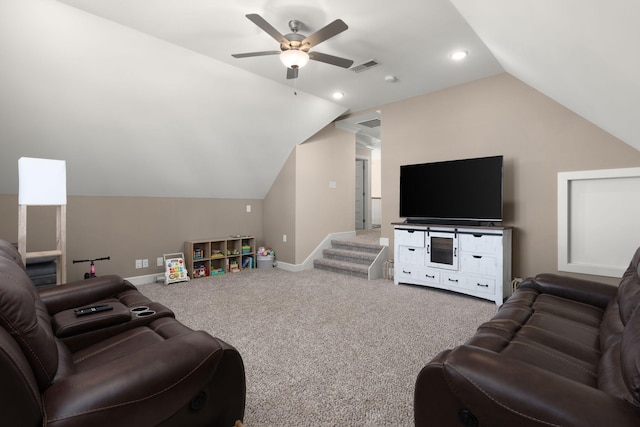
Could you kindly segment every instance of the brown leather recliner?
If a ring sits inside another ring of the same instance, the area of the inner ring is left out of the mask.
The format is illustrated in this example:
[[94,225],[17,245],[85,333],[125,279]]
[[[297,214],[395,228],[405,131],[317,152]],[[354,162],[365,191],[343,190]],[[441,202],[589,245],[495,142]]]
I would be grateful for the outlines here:
[[421,370],[416,382],[414,400],[415,426],[453,426],[506,426],[510,427],[557,426],[593,427],[610,426],[640,426],[640,283],[640,249],[637,250],[618,287],[596,282],[545,273],[525,281],[498,311],[492,320],[481,325],[475,334],[465,344],[439,354]]
[[[116,276],[105,276],[43,290],[41,297],[29,278],[16,250],[6,242],[0,240],[0,425],[16,427],[27,426],[107,426],[124,425],[147,426],[233,426],[235,421],[243,419],[246,393],[243,362],[236,349],[202,331],[193,331],[175,320],[171,311],[162,305],[150,301],[132,285]],[[108,305],[108,310],[84,316],[75,316],[75,307]]]

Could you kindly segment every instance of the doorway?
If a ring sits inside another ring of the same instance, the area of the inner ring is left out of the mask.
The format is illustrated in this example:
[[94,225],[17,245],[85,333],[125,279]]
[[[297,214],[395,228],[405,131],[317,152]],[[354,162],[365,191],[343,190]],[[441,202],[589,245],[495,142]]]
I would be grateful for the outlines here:
[[355,115],[347,116],[335,122],[337,128],[354,133],[356,143],[355,200],[355,230],[370,230],[381,226],[382,213],[381,186],[381,111],[377,110]]
[[367,160],[357,158],[356,161],[355,196],[355,230],[361,230],[366,229],[367,221],[367,204],[366,202],[369,198],[366,193],[366,179],[367,175],[366,171],[367,167]]

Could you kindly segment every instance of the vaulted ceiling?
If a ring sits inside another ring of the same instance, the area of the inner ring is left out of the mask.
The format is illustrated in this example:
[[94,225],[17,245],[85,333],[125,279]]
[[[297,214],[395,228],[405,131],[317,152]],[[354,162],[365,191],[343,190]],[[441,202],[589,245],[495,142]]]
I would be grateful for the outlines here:
[[[0,0],[0,141],[2,145],[0,193],[17,193],[17,158],[23,156],[66,159],[70,194],[263,198],[292,149],[343,114],[367,111],[394,101],[439,90],[505,71],[640,150],[640,131],[635,118],[640,92],[637,75],[640,59],[634,43],[640,40],[640,5],[631,1],[525,0],[402,0],[394,2],[379,0],[321,0],[313,3],[296,0],[247,0],[241,1],[177,0]],[[350,28],[318,46],[317,51],[354,60],[354,67],[373,60],[378,64],[361,73],[313,61],[300,70],[299,79],[289,80],[277,55],[236,59],[233,53],[278,50],[278,43],[244,16],[256,12],[283,34],[288,32],[288,20],[301,20],[301,33],[308,35],[340,17]],[[455,62],[448,55],[459,48],[469,53],[466,59]],[[335,90],[345,94],[340,101],[330,97]]]

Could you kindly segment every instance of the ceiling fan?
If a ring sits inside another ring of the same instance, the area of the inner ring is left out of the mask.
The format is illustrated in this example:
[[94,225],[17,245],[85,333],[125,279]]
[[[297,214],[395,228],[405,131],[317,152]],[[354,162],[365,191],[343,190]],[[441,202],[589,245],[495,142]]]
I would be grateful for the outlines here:
[[297,20],[288,21],[291,33],[283,35],[258,14],[249,14],[245,16],[277,41],[280,45],[280,50],[233,54],[234,58],[241,58],[271,55],[279,55],[282,62],[287,68],[287,79],[297,79],[299,69],[308,63],[309,59],[345,68],[350,68],[354,61],[343,58],[310,50],[322,42],[346,30],[348,26],[341,20],[337,19],[314,33],[308,37],[298,33],[302,23]]

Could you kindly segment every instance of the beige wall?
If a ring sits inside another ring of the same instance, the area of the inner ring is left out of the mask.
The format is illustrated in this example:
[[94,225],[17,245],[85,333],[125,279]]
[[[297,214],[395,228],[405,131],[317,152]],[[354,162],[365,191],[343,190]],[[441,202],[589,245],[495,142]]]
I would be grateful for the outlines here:
[[[295,208],[296,168],[296,150],[293,150],[264,200],[264,216],[263,220],[265,245],[274,250],[278,261],[295,264],[295,223],[296,215]],[[283,235],[287,235],[287,242],[283,242]]]
[[[442,91],[383,106],[382,145],[382,236],[393,242],[392,222],[398,221],[399,166],[404,164],[501,154],[505,156],[505,224],[515,227],[513,276],[528,276],[542,271],[554,272],[557,268],[557,172],[565,171],[636,167],[640,164],[640,153],[506,73]],[[69,259],[111,255],[112,259],[97,266],[99,274],[116,273],[126,277],[156,273],[155,258],[165,253],[182,250],[183,240],[253,233],[259,245],[273,246],[280,261],[300,264],[329,233],[354,230],[355,136],[330,125],[305,143],[296,147],[264,200],[108,197],[69,197],[68,216]],[[47,249],[53,246],[54,214],[46,208],[29,208],[29,250]],[[0,195],[0,239],[17,241],[17,195]],[[80,278],[87,266],[69,264],[69,279]],[[134,269],[134,260],[148,257],[152,268]],[[253,205],[251,214],[244,211],[247,204]],[[336,189],[328,188],[331,181],[336,181]],[[282,243],[282,234],[287,234],[288,242]]]
[[[354,231],[355,203],[355,135],[335,128],[331,123],[303,144],[296,146],[264,200],[264,224],[266,244],[274,249],[277,260],[291,264],[301,264],[330,233]],[[330,182],[336,182],[336,188],[330,188]],[[283,242],[282,235],[287,234],[287,242]]]
[[[557,172],[567,171],[633,167],[640,165],[640,153],[552,100],[507,74],[496,76],[434,93],[387,105],[382,108],[384,120],[382,127],[382,180],[383,214],[382,235],[393,241],[393,229],[390,223],[398,221],[398,207],[399,165],[406,164],[504,154],[505,162],[504,185],[505,225],[514,226],[513,276],[527,276],[542,272],[557,272]],[[612,284],[618,280],[604,279]]]
[[[355,214],[355,136],[351,133],[337,129],[331,124],[303,144],[296,147],[297,160],[296,165],[296,264],[302,263],[329,233],[353,231]],[[336,188],[330,188],[330,182],[336,182]]]
[[[163,272],[163,267],[156,267],[156,258],[170,252],[182,252],[184,240],[219,237],[235,234],[254,234],[258,245],[263,244],[262,213],[263,200],[182,198],[105,197],[69,196],[67,210],[67,232],[68,280],[80,279],[89,268],[88,264],[72,264],[71,260],[110,256],[112,260],[95,263],[99,275],[114,273],[126,277],[138,276]],[[50,207],[29,207],[28,212],[28,251],[55,248],[55,209]],[[17,242],[17,195],[0,195],[0,238],[13,242]],[[135,269],[135,259],[149,259],[149,268]],[[247,204],[251,204],[251,213],[246,212]]]
[[[354,230],[355,205],[355,138],[354,134],[337,129],[331,124],[302,144],[297,146],[290,156],[270,190],[264,201],[264,224],[266,244],[275,250],[277,260],[291,264],[301,264],[323,240],[328,234]],[[282,234],[287,234],[287,243],[282,241]],[[336,182],[336,188],[330,188],[330,182]]]

